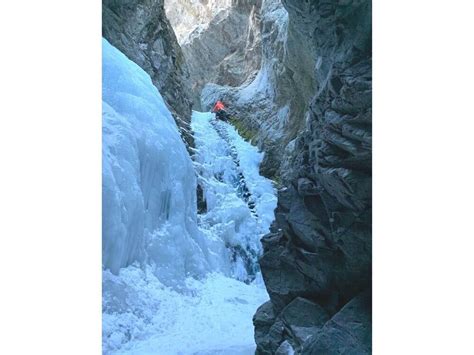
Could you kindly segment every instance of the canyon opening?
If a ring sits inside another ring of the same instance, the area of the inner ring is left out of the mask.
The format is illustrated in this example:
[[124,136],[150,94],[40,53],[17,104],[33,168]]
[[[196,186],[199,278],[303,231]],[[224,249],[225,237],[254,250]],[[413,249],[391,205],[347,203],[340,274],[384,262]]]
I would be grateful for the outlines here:
[[103,0],[102,28],[103,68],[102,277],[103,301],[103,354],[372,354],[372,250],[372,30],[370,1],[268,0]]

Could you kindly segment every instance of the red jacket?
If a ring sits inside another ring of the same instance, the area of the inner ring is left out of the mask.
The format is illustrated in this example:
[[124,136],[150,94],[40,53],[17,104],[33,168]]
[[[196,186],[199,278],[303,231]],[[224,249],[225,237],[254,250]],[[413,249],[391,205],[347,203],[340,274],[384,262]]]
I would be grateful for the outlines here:
[[220,101],[217,101],[212,111],[213,112],[218,112],[225,109],[225,107],[223,103],[219,100]]

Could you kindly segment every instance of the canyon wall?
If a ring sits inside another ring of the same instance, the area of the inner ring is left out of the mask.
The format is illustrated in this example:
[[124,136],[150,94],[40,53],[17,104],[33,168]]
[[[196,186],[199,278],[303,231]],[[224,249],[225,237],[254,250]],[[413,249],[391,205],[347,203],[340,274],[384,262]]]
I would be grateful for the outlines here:
[[[264,254],[259,261],[271,300],[258,310],[254,319],[259,354],[274,354],[278,348],[291,347],[303,354],[341,353],[370,354],[371,350],[371,100],[372,93],[371,50],[371,1],[297,1],[287,0],[283,3],[289,14],[286,65],[293,77],[309,75],[305,88],[315,87],[303,116],[289,118],[303,123],[296,132],[296,138],[291,141],[283,152],[279,174],[285,187],[279,190],[275,224],[271,234],[263,238]],[[292,126],[288,125],[289,138],[293,137]],[[302,47],[302,43],[308,43],[305,51]]]
[[179,128],[181,135],[187,143],[192,145],[192,137],[189,126],[192,106],[191,91],[189,85],[189,74],[185,59],[172,28],[166,16],[164,8],[164,0],[103,0],[102,32],[104,37],[112,44],[149,74],[153,83],[161,93]]
[[[288,13],[279,0],[263,0],[261,10],[261,28],[262,56],[261,67],[254,80],[239,87],[234,87],[212,83],[207,84],[202,91],[201,102],[203,109],[209,109],[218,98],[223,98],[248,137],[254,141],[260,148],[266,152],[266,156],[261,168],[263,174],[276,180],[280,180],[280,167],[283,157],[284,149],[303,127],[303,115],[308,106],[308,103],[314,89],[313,73],[307,74],[307,68],[299,65],[305,62],[310,62],[312,57],[303,54],[307,51],[308,44],[304,42],[293,45],[298,57],[293,65],[289,65],[290,59],[288,42],[289,34],[289,20]],[[303,61],[302,56],[306,56],[310,59]],[[291,69],[295,67],[298,71]]]
[[213,1],[203,3],[189,0],[166,0],[167,13],[174,28],[180,35],[180,42],[184,56],[190,72],[192,96],[195,109],[199,109],[201,105],[200,100],[201,91],[205,84],[212,83],[221,85],[238,86],[250,81],[256,76],[261,63],[260,16],[261,0],[236,0],[219,2]]
[[371,101],[372,89],[371,60],[371,1],[353,0],[329,1],[263,0],[261,11],[262,65],[254,80],[239,87],[209,83],[202,90],[201,105],[208,110],[218,98],[223,98],[234,116],[233,123],[266,153],[261,169],[266,176],[274,177],[280,187],[275,221],[271,233],[263,238],[264,253],[260,260],[261,269],[271,300],[259,309],[254,318],[257,354],[283,353],[292,347],[297,353],[311,354],[328,353],[371,353]]
[[205,28],[218,13],[231,7],[233,0],[165,0],[165,8],[166,14],[172,26],[180,44],[184,43],[193,31],[198,28]]

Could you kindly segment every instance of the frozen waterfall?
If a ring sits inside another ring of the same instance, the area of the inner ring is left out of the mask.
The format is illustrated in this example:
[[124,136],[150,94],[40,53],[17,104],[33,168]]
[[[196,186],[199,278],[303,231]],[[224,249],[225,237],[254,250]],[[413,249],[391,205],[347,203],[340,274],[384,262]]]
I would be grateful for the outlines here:
[[128,59],[104,39],[103,45],[103,266],[116,274],[122,268],[136,263],[152,265],[154,273],[163,283],[172,284],[188,275],[199,276],[209,270],[206,254],[206,245],[196,223],[196,180],[192,162],[181,139],[176,125],[159,92],[152,84],[150,77],[139,67]]
[[[258,152],[257,148],[243,140],[232,126],[224,122],[216,120],[213,114],[194,112],[191,126],[193,130],[197,149],[195,157],[195,163],[207,206],[207,213],[200,216],[200,223],[209,237],[216,236],[221,240],[225,242],[226,248],[231,254],[231,276],[243,281],[253,280],[258,272],[257,265],[257,257],[261,251],[260,237],[267,233],[274,218],[273,211],[276,206],[276,200],[271,181],[259,175],[259,165],[263,158],[263,154]],[[243,197],[240,190],[242,183],[239,179],[244,179],[245,187],[249,194],[249,198],[255,209],[254,215],[248,203]],[[237,161],[232,157],[233,153],[238,157]]]
[[[258,168],[263,156],[257,149],[242,139],[231,125],[216,121],[213,114],[194,112],[192,122],[196,145],[193,159],[189,156],[177,127],[160,94],[147,74],[118,50],[103,39],[103,352],[110,354],[253,354],[254,348],[252,317],[257,307],[268,299],[256,262],[261,250],[259,238],[268,231],[276,204],[276,198],[271,182],[259,175]],[[196,191],[198,181],[204,193],[207,209],[198,214]],[[248,203],[238,191],[243,178],[256,212],[251,212]]]

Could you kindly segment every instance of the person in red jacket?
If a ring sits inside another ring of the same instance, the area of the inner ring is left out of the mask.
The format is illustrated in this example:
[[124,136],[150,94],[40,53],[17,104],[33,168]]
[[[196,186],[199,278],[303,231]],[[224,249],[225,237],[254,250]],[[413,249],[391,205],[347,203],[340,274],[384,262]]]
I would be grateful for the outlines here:
[[224,104],[221,100],[218,100],[212,110],[213,113],[216,113],[216,118],[225,121],[227,121],[227,117],[228,117],[226,110],[225,110],[226,108]]

